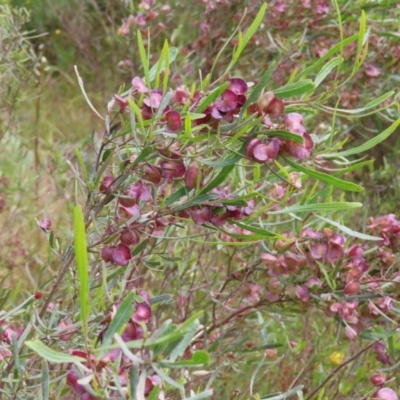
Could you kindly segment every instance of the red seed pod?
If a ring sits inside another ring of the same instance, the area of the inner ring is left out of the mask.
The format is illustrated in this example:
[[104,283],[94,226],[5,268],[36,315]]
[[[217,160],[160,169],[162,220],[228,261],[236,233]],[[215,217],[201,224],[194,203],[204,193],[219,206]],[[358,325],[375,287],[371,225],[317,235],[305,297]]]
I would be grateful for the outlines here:
[[399,400],[397,395],[393,389],[387,388],[381,388],[376,392],[374,393],[372,398],[376,399],[387,400]]
[[152,165],[146,165],[145,168],[145,172],[143,176],[142,175],[142,179],[157,185],[161,182],[162,177],[161,170],[158,168]]
[[34,298],[36,299],[40,299],[43,298],[44,294],[42,291],[38,291],[34,294]]
[[139,236],[136,231],[134,231],[126,229],[120,234],[120,239],[121,243],[122,243],[129,246],[130,245],[134,245],[138,244],[140,240],[139,237]]
[[360,289],[360,284],[357,282],[353,282],[355,281],[347,283],[344,289],[344,294],[349,295],[355,295],[359,293]]
[[256,146],[262,143],[260,139],[256,138],[251,138],[247,143],[245,150],[245,156],[249,158],[254,159],[254,155],[253,153]]
[[386,379],[384,375],[380,373],[376,373],[372,375],[370,379],[371,383],[376,386],[382,386],[386,381]]
[[115,178],[111,175],[105,175],[100,185],[100,187],[99,189],[102,194],[109,194],[112,190],[112,185],[114,181]]
[[202,173],[199,169],[197,165],[198,164],[192,164],[186,171],[186,172],[184,176],[184,182],[187,188],[192,189],[194,189],[197,185],[198,179],[200,179],[200,186],[202,182]]

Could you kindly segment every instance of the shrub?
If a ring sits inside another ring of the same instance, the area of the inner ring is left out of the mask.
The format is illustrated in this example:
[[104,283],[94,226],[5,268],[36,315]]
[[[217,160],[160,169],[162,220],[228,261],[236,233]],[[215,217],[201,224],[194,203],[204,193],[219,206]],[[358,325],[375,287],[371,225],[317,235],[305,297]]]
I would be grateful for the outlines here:
[[[57,229],[47,217],[38,223],[61,262],[57,275],[15,308],[1,313],[4,369],[1,389],[6,396],[35,396],[63,398],[71,391],[82,399],[157,398],[203,399],[213,396],[228,398],[231,394],[267,398],[267,392],[284,392],[272,398],[324,396],[324,389],[333,397],[326,384],[348,364],[373,353],[372,369],[380,363],[392,369],[398,343],[395,339],[397,325],[396,292],[399,274],[396,263],[399,244],[400,223],[394,214],[371,218],[365,226],[347,226],[343,220],[363,204],[347,200],[346,195],[363,191],[362,186],[344,179],[342,175],[362,168],[367,162],[354,158],[389,137],[400,123],[400,118],[378,135],[360,146],[342,150],[344,143],[331,121],[332,116],[370,113],[394,95],[390,92],[354,111],[327,106],[330,97],[348,83],[336,78],[344,60],[339,55],[348,44],[356,43],[353,77],[361,67],[366,51],[366,16],[362,13],[359,34],[342,40],[332,51],[276,89],[270,81],[278,66],[272,62],[256,82],[230,74],[262,20],[266,9],[263,5],[247,30],[238,35],[237,44],[226,70],[214,77],[210,74],[191,85],[176,86],[169,78],[177,50],[165,42],[157,63],[151,66],[140,31],[136,37],[144,77],[135,76],[128,90],[115,95],[108,104],[105,117],[91,107],[105,123],[102,138],[93,137],[93,157],[83,154],[78,147],[71,169],[75,177],[73,235],[57,235]],[[289,363],[293,354],[315,354],[306,336],[319,320],[352,346],[357,343],[357,351],[343,362],[343,354],[332,354],[329,361],[338,367],[322,379],[303,372]],[[350,386],[356,396],[396,396],[384,374],[364,373],[358,381],[371,380],[368,387]],[[306,333],[290,332],[287,325],[294,314],[304,315]],[[280,362],[279,381],[275,371],[267,382],[261,382],[258,375],[272,369],[273,362]],[[227,373],[234,380],[235,393],[227,393],[223,376]],[[324,89],[320,84],[332,73],[332,87]],[[385,104],[388,110],[399,104]],[[279,350],[288,354],[279,358]]]

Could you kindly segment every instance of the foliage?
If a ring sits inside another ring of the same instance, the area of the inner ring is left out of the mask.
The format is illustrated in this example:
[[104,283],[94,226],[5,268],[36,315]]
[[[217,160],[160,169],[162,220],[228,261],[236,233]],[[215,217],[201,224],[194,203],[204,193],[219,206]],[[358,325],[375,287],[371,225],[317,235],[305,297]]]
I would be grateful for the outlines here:
[[[199,78],[187,70],[191,58],[182,58],[179,49],[157,35],[158,31],[138,31],[134,36],[141,72],[108,101],[105,115],[91,103],[79,65],[75,70],[84,97],[103,125],[102,135],[94,132],[86,143],[65,156],[69,170],[61,174],[66,182],[72,176],[73,187],[57,184],[71,196],[63,207],[70,221],[63,226],[48,215],[37,223],[59,262],[36,277],[34,294],[16,294],[10,287],[2,290],[1,334],[3,371],[0,387],[4,398],[30,398],[141,399],[272,398],[326,399],[340,397],[395,399],[399,342],[396,337],[399,276],[398,262],[400,222],[394,214],[368,217],[360,201],[364,188],[350,179],[352,174],[370,164],[362,155],[391,136],[399,126],[397,94],[391,90],[374,97],[372,91],[355,109],[338,103],[348,91],[349,85],[363,70],[370,36],[367,14],[362,10],[357,29],[344,23],[353,20],[351,11],[338,15],[339,41],[326,40],[326,51],[313,61],[302,51],[298,68],[286,74],[284,58],[251,68],[249,55],[265,30],[265,20],[284,33],[291,23],[284,24],[283,11],[305,18],[316,31],[328,22],[327,2],[317,0],[315,9],[302,0],[302,10],[292,2],[275,1],[268,7],[253,1],[240,23],[233,17],[232,37],[216,50],[207,34],[196,46],[196,61],[205,67]],[[356,146],[349,146],[343,122],[371,115],[389,122],[377,135]],[[206,7],[207,31],[226,5],[211,0],[195,7]],[[171,11],[144,0],[134,23],[154,12]],[[134,30],[127,17],[119,30],[124,36]],[[363,216],[364,222],[356,222],[353,215]],[[190,32],[182,20],[179,29]],[[306,39],[293,37],[293,45]]]

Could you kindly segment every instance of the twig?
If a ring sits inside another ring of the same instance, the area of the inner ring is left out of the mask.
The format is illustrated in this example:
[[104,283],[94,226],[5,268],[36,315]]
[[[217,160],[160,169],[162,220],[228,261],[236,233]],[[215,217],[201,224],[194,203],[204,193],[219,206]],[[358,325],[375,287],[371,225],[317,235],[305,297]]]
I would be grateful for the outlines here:
[[367,346],[361,350],[352,357],[334,369],[330,375],[315,389],[311,392],[311,393],[306,399],[306,400],[310,400],[321,390],[323,386],[337,374],[340,370],[360,356],[362,354],[371,348],[377,342],[373,342],[373,343]]

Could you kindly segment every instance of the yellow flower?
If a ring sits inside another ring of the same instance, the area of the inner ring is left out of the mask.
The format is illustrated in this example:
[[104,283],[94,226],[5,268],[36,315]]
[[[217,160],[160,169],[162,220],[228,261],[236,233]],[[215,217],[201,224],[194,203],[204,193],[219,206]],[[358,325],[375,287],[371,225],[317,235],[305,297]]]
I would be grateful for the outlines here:
[[59,29],[57,29],[53,32],[57,35],[60,35],[61,34],[61,30]]
[[329,362],[333,365],[338,365],[342,364],[343,361],[345,356],[343,352],[338,351],[334,351],[328,358]]

